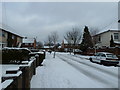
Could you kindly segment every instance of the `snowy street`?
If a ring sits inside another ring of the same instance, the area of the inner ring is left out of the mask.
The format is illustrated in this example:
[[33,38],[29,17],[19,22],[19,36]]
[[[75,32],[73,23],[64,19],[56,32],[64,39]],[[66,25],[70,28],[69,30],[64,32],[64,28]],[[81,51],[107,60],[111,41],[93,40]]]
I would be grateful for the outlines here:
[[86,59],[81,58],[77,56],[78,57],[68,54],[70,53],[56,53],[56,58],[53,58],[53,54],[46,53],[46,58],[43,63],[43,66],[37,68],[37,74],[33,76],[32,80],[31,81],[31,88],[118,88],[118,67],[110,66],[98,65],[100,64],[93,63]]

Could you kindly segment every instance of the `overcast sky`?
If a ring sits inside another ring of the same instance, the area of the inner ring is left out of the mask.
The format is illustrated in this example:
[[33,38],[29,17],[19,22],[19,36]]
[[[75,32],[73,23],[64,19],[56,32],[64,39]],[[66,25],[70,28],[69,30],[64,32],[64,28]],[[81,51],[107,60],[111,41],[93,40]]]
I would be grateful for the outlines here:
[[90,28],[97,28],[101,30],[101,31],[106,29],[104,28],[107,28],[107,26],[114,26],[110,28],[115,29],[118,27],[115,25],[114,25],[118,20],[118,3],[116,2],[73,2],[57,2],[59,3],[51,2],[9,2],[2,4],[2,19],[0,22],[6,24],[14,29],[13,32],[15,32],[21,34],[22,36],[33,37],[37,37],[38,41],[45,41],[48,35],[49,34],[54,31],[57,31],[59,34],[60,40],[62,40],[64,35],[65,35],[65,32],[72,29],[72,27],[77,27],[81,30],[83,30],[85,25],[86,25]]

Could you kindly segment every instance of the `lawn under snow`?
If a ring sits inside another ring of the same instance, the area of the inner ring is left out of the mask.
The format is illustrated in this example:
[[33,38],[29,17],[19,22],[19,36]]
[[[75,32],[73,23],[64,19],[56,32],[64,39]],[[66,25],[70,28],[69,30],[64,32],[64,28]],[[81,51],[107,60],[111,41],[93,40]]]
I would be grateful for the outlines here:
[[31,81],[31,88],[118,88],[118,68],[113,66],[109,67],[93,63],[86,59],[82,59],[78,57],[72,56],[74,55],[70,55],[67,53],[55,53],[57,54],[56,58],[53,58],[53,55],[48,53],[47,52],[46,58],[43,63],[43,66],[37,68],[37,74],[34,76],[33,77]]

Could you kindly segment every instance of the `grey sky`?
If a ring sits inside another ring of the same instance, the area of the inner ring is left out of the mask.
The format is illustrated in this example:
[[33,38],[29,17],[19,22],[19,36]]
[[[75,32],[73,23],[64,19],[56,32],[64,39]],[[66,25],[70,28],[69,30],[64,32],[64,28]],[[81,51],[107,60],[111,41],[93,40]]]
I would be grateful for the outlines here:
[[2,20],[1,22],[6,24],[11,27],[14,28],[13,33],[14,31],[24,36],[33,37],[37,37],[39,41],[45,41],[47,36],[51,33],[51,32],[56,31],[59,33],[60,40],[62,40],[65,33],[67,31],[72,29],[72,27],[76,26],[80,28],[80,30],[83,30],[84,26],[86,25],[91,28],[99,28],[101,31],[105,29],[107,25],[112,25],[117,22],[118,18],[118,3],[116,2],[93,2],[65,2],[61,3],[49,2],[26,2],[8,2],[4,4],[3,3],[2,12]]

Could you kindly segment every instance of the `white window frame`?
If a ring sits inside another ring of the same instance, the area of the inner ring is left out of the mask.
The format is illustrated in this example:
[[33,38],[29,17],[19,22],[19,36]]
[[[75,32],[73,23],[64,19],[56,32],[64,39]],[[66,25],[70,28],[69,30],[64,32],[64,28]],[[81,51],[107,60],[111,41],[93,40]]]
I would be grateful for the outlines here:
[[[119,33],[114,33],[114,40],[118,40],[119,38]],[[115,34],[116,34],[116,35],[115,36]]]

